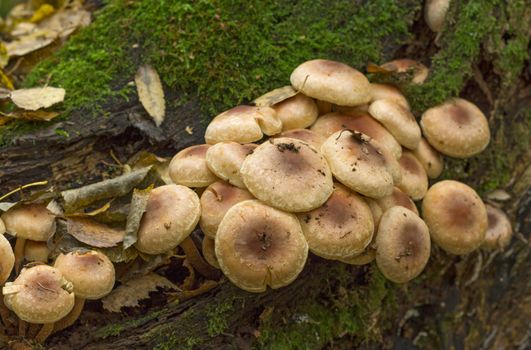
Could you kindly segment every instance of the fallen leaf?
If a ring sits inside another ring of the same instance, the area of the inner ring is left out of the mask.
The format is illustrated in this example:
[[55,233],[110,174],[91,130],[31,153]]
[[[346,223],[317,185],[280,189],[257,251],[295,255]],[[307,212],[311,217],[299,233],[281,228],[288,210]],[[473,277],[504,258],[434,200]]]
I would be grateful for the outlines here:
[[274,105],[294,96],[298,93],[292,86],[285,86],[280,88],[275,89],[259,97],[253,101],[256,106],[261,107],[268,107]]
[[51,30],[56,32],[59,38],[64,39],[76,30],[76,29],[88,26],[91,21],[91,17],[90,12],[80,8],[72,9],[60,11],[48,18],[42,21],[39,25],[40,28]]
[[102,248],[108,248],[116,246],[124,240],[125,232],[123,230],[112,228],[89,218],[75,217],[71,217],[67,219],[67,232],[79,241],[93,247]]
[[168,252],[163,254],[155,255],[151,255],[139,253],[139,257],[134,261],[126,266],[123,273],[117,278],[121,283],[123,283],[132,279],[140,277],[152,272],[162,266],[166,266],[170,264],[173,254],[172,250]]
[[37,23],[50,16],[55,12],[55,8],[52,5],[48,4],[42,4],[33,14],[29,21],[33,23]]
[[139,68],[135,76],[135,82],[140,102],[141,102],[147,112],[154,120],[156,125],[159,126],[164,121],[165,113],[165,102],[164,93],[160,79],[157,72],[149,65],[144,65]]
[[20,37],[16,40],[5,44],[9,57],[23,56],[27,54],[45,47],[51,44],[58,36],[57,32],[48,30],[38,29],[26,35]]
[[150,192],[153,188],[153,186],[149,186],[148,188],[142,190],[138,189],[134,189],[126,224],[124,241],[123,246],[125,250],[137,242],[137,235],[141,220],[146,208]]
[[[14,88],[13,84],[9,78],[3,71],[0,67],[0,85],[10,90],[13,90]],[[5,94],[5,93],[0,92],[0,99],[4,98]],[[7,96],[10,96],[10,92],[9,95]]]
[[13,103],[20,108],[33,111],[43,108],[49,107],[64,100],[65,90],[61,88],[48,87],[39,88],[21,89],[12,91],[10,97]]
[[193,127],[187,126],[186,125],[185,131],[190,135],[194,134],[193,133]]
[[7,64],[9,60],[9,58],[7,50],[4,43],[2,42],[0,42],[0,69],[5,67]]
[[34,111],[29,111],[19,110],[9,114],[4,114],[5,117],[16,119],[34,120],[49,121],[56,117],[60,115],[58,112],[40,110]]

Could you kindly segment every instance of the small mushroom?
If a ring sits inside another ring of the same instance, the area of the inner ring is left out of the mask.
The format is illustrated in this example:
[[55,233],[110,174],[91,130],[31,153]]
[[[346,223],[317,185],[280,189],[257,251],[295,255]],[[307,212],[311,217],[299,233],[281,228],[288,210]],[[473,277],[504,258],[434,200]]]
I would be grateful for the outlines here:
[[412,72],[412,83],[420,85],[425,81],[429,74],[429,70],[426,66],[419,62],[409,59],[397,59],[380,65],[380,67],[386,70],[391,72],[402,73],[407,73]]
[[[377,200],[368,197],[364,197],[365,202],[367,203],[371,211],[373,219],[374,225],[374,231],[377,232],[377,230],[381,217],[382,216],[384,211]],[[386,196],[387,197],[382,197],[384,198],[388,197]]]
[[313,99],[308,97],[300,93],[288,99],[274,105],[272,107],[276,112],[278,117],[282,123],[282,130],[285,131],[293,129],[303,129],[313,124],[318,116],[318,108]]
[[327,138],[308,129],[294,129],[285,131],[273,137],[284,137],[296,139],[303,141],[314,147],[317,150],[319,150],[326,139]]
[[419,200],[423,198],[428,188],[428,178],[424,168],[422,165],[410,151],[403,151],[402,157],[399,159],[399,163],[402,175],[402,181],[396,186],[414,200]]
[[217,180],[216,176],[212,173],[207,165],[206,158],[207,152],[211,146],[207,144],[202,144],[189,147],[182,150],[173,157],[169,165],[169,174],[173,182],[179,185],[183,185],[189,187],[205,187]]
[[36,262],[47,263],[49,258],[50,250],[47,245],[47,242],[42,242],[27,240],[25,246],[25,252],[24,254],[26,261],[32,262]]
[[371,103],[380,100],[389,100],[404,107],[405,109],[410,110],[410,106],[407,100],[397,87],[393,86],[394,85],[387,84],[371,83]]
[[370,263],[375,259],[376,255],[376,249],[371,245],[373,244],[369,244],[369,246],[361,253],[357,255],[351,257],[339,259],[338,260],[344,263],[357,266],[365,265]]
[[510,244],[513,232],[510,221],[505,213],[500,209],[489,204],[485,205],[487,211],[488,221],[488,226],[484,242],[482,243],[481,247],[485,249],[504,249]]
[[424,18],[427,24],[432,31],[436,32],[440,32],[443,30],[446,16],[449,8],[450,0],[427,0],[424,9]]
[[220,142],[209,148],[206,154],[206,163],[210,170],[218,177],[226,181],[235,186],[242,188],[246,188],[241,177],[240,169],[246,157],[253,152],[258,145],[254,144],[241,144],[234,142]]
[[378,199],[376,201],[380,207],[383,212],[384,212],[393,207],[397,206],[401,206],[407,208],[413,212],[417,215],[419,215],[418,210],[415,204],[407,194],[403,192],[398,188],[394,187],[392,194]]
[[411,151],[417,159],[423,166],[429,179],[433,179],[437,178],[442,172],[444,167],[443,159],[440,153],[433,148],[424,137],[422,137],[417,148]]
[[332,103],[329,102],[316,99],[315,101],[318,108],[319,116],[321,116],[325,114],[333,112],[332,111]]
[[14,266],[15,262],[15,258],[12,247],[7,239],[0,233],[0,286],[4,284],[4,283],[9,277]]
[[220,269],[220,267],[215,254],[215,240],[206,236],[205,236],[202,241],[202,253],[205,260],[212,266],[217,269]]

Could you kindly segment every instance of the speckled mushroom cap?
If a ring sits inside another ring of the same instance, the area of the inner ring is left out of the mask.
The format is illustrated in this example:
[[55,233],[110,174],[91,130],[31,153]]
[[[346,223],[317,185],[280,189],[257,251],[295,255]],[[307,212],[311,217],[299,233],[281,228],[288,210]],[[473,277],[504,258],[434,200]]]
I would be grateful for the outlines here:
[[64,254],[60,254],[55,261],[54,267],[62,272],[63,276],[73,284],[75,296],[81,298],[91,300],[101,299],[112,291],[115,281],[115,271],[114,266],[107,256],[98,251],[90,250],[79,250]]
[[436,244],[444,250],[453,254],[466,254],[478,248],[484,241],[488,224],[487,212],[485,206],[475,191],[470,187],[462,183],[451,180],[444,180],[433,185],[428,191],[422,203],[422,211],[423,217],[429,228],[431,237]]
[[255,197],[276,208],[290,212],[302,212],[311,210],[320,206],[326,201],[333,191],[333,181],[330,169],[324,157],[312,147],[300,140],[289,138],[275,138],[269,140],[261,145],[250,155],[245,160],[242,166],[241,172],[244,182],[248,189]]
[[384,99],[393,101],[393,102],[402,106],[408,110],[410,110],[410,106],[407,100],[397,87],[393,86],[394,85],[387,84],[371,83],[371,102]]
[[384,212],[391,208],[395,206],[401,206],[406,208],[412,211],[417,215],[419,215],[418,210],[415,204],[407,194],[403,192],[398,188],[394,186],[392,194],[378,199],[376,200],[382,211]]
[[46,209],[46,205],[42,204],[25,204],[11,208],[2,214],[1,217],[5,225],[7,233],[20,238],[28,239],[38,241],[46,241],[54,234],[56,229],[55,216],[51,212]]
[[205,132],[205,139],[207,144],[214,144],[219,142],[230,141],[241,143],[248,143],[257,141],[263,138],[264,135],[273,135],[282,131],[282,123],[276,114],[275,110],[270,107],[259,107],[240,105],[220,114],[213,119],[208,126]]
[[413,114],[407,109],[391,100],[382,99],[372,103],[369,108],[369,113],[384,125],[400,144],[409,149],[416,149],[419,143],[421,136],[421,131]]
[[291,130],[285,131],[278,135],[273,137],[284,137],[297,139],[305,142],[312,146],[318,151],[326,139],[327,138],[308,129],[293,129]]
[[490,132],[488,122],[483,113],[473,104],[466,100],[459,98],[455,98],[437,106],[431,108],[424,112],[420,123],[424,134],[430,144],[440,152],[446,155],[458,158],[466,158],[478,154],[486,148],[490,140]]
[[404,150],[402,156],[399,160],[399,163],[402,175],[402,181],[396,186],[414,200],[419,200],[423,198],[428,188],[428,178],[424,168],[420,162],[415,157],[412,152]]
[[217,180],[216,176],[211,172],[207,165],[206,159],[206,155],[211,145],[205,144],[188,147],[178,152],[172,159],[169,166],[169,174],[173,182],[179,185],[183,185],[189,187],[205,187]]
[[215,240],[207,236],[205,236],[202,241],[202,254],[207,263],[214,267],[218,269],[220,269],[220,267],[215,254]]
[[440,153],[435,150],[428,142],[424,137],[422,137],[417,148],[411,151],[417,159],[423,166],[429,179],[433,179],[437,178],[442,172],[444,168],[444,162],[442,157]]
[[449,8],[450,0],[427,0],[425,4],[424,11],[424,18],[430,29],[435,32],[441,32],[444,27],[445,19]]
[[334,112],[325,115],[317,119],[316,123],[311,128],[311,130],[327,138],[335,132],[345,129],[350,129],[364,134],[376,140],[381,146],[385,148],[394,156],[399,159],[402,153],[402,149],[399,143],[385,127],[372,117],[365,113],[353,115],[339,112]]
[[510,244],[513,232],[510,221],[505,213],[500,209],[489,204],[485,204],[488,218],[488,227],[486,233],[485,239],[481,247],[487,249],[502,249],[506,247]]
[[294,129],[302,129],[308,127],[313,124],[318,116],[318,108],[314,100],[308,97],[300,93],[288,99],[274,105],[272,107],[276,112],[278,117],[282,123],[282,130],[284,131]]
[[329,60],[317,59],[304,62],[293,71],[290,78],[291,83],[294,88],[308,96],[321,100],[344,106],[354,106],[369,102],[370,98],[370,83],[364,75],[355,69],[345,64]]
[[11,310],[22,320],[31,323],[42,324],[53,323],[65,317],[73,308],[75,299],[72,284],[64,278],[60,271],[50,266],[44,265],[40,265],[29,268],[24,268],[14,282],[8,283],[3,287],[4,301],[7,307]]
[[268,206],[257,200],[249,200],[237,204],[230,209],[222,220],[216,236],[215,247],[216,256],[222,271],[235,285],[250,292],[264,292],[268,286],[274,289],[282,287],[289,284],[297,277],[304,267],[308,253],[308,245],[296,216]]
[[14,255],[13,250],[8,240],[0,233],[0,286],[4,284],[4,283],[9,277],[14,265],[15,259]]
[[426,66],[419,62],[409,59],[398,59],[382,64],[380,67],[391,72],[404,73],[411,71],[413,75],[411,83],[415,84],[421,84],[425,81],[429,74],[429,70]]
[[395,206],[385,212],[381,219],[376,240],[376,262],[379,269],[387,279],[397,283],[404,283],[418,276],[423,270],[429,259],[431,247],[430,237],[428,228],[422,219],[410,210],[400,206]]
[[45,263],[48,261],[50,250],[48,247],[47,242],[41,242],[37,241],[27,240],[24,249],[24,256],[27,261],[34,262],[40,262]]
[[208,149],[206,156],[207,167],[218,177],[228,182],[233,185],[241,188],[245,188],[245,185],[241,176],[240,169],[246,157],[253,152],[258,145],[254,144],[241,144],[234,142],[222,142],[214,145]]
[[182,242],[193,230],[196,226],[200,218],[201,211],[199,198],[194,191],[184,186],[178,185],[165,185],[152,190],[149,196],[145,212],[141,220],[138,232],[138,239],[135,245],[139,251],[149,254],[160,254],[168,251],[174,248]]
[[254,198],[248,191],[231,185],[229,183],[222,181],[217,181],[205,189],[200,198],[201,208],[201,217],[199,223],[201,229],[205,235],[214,238],[216,234],[219,224],[226,213],[232,206],[240,202]]
[[362,253],[373,237],[374,227],[372,213],[369,207],[362,197],[352,192],[340,184],[335,184],[334,192],[322,206],[309,212],[297,214],[310,249],[315,254],[327,259],[340,259]]
[[342,130],[331,135],[323,145],[321,151],[328,162],[335,178],[351,189],[368,197],[374,198],[378,198],[391,194],[393,187],[393,180],[389,164],[389,160],[392,156],[387,157],[377,145],[366,135],[348,130]]

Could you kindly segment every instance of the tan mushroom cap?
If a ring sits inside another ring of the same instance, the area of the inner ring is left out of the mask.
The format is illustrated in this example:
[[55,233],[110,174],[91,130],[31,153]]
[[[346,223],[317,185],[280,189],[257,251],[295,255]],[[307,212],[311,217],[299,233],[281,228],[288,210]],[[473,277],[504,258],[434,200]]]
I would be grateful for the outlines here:
[[165,185],[152,190],[149,196],[145,212],[142,218],[138,232],[138,239],[135,245],[139,251],[149,254],[160,254],[171,250],[181,243],[191,233],[198,223],[201,214],[200,201],[196,193],[187,187],[178,185]]
[[359,266],[368,264],[372,262],[375,258],[376,256],[376,249],[372,247],[371,243],[363,252],[357,255],[351,257],[339,259],[338,260],[342,262],[347,264]]
[[362,197],[352,192],[340,184],[335,184],[334,192],[322,206],[309,212],[297,214],[310,249],[313,253],[327,259],[341,259],[362,253],[373,237],[374,227],[372,213],[369,207]]
[[34,262],[41,262],[45,263],[48,261],[50,250],[47,245],[47,242],[43,242],[28,240],[24,247],[24,256],[27,261]]
[[383,64],[379,67],[392,72],[403,73],[407,73],[411,71],[413,75],[411,83],[415,84],[421,84],[425,81],[429,74],[429,70],[426,66],[419,62],[409,59],[398,59]]
[[319,134],[308,129],[293,129],[291,130],[285,131],[274,137],[284,137],[296,139],[306,142],[317,150],[319,150],[322,145],[326,140],[326,137]]
[[311,210],[320,206],[326,201],[333,191],[333,181],[329,166],[324,157],[312,147],[300,140],[289,138],[274,138],[262,144],[250,155],[246,158],[242,166],[241,171],[244,182],[248,189],[255,197],[276,208],[290,212],[302,212]]
[[399,163],[402,175],[402,181],[396,186],[414,200],[419,200],[424,197],[428,189],[428,178],[424,168],[418,159],[414,156],[412,152],[404,150],[401,158],[399,159]]
[[405,97],[398,88],[394,86],[389,84],[371,83],[371,102],[374,102],[378,100],[390,100],[397,104],[401,105],[408,110],[410,110],[410,105]]
[[311,128],[312,131],[327,138],[335,132],[346,129],[353,130],[364,134],[376,140],[381,146],[385,148],[397,159],[399,159],[402,153],[402,149],[399,143],[385,127],[376,120],[367,114],[349,114],[338,112],[334,112],[318,118],[316,122]]
[[205,187],[217,180],[216,176],[212,173],[207,165],[206,159],[206,155],[211,145],[205,144],[201,144],[188,147],[178,152],[172,159],[169,165],[169,174],[173,182],[179,185],[183,185],[189,187]]
[[353,115],[362,114],[366,114],[368,113],[369,105],[368,103],[356,106],[342,106],[334,105],[333,107],[333,111],[336,112]]
[[513,231],[510,221],[506,214],[500,209],[489,204],[485,204],[488,218],[488,226],[484,242],[481,247],[487,249],[502,249],[508,246],[511,242]]
[[[380,205],[379,205],[377,200],[368,197],[364,197],[365,202],[367,203],[371,211],[373,219],[374,227],[374,231],[376,232],[382,215],[384,211]],[[386,196],[387,197],[382,197],[384,198],[388,197]]]
[[424,11],[424,18],[427,24],[432,31],[436,32],[440,32],[443,30],[446,16],[449,8],[450,0],[427,0],[425,4]]
[[397,206],[401,206],[407,208],[413,212],[417,215],[419,215],[418,210],[415,204],[407,194],[403,192],[398,188],[394,186],[392,194],[378,199],[376,200],[382,211],[384,212],[393,207]]
[[486,148],[490,140],[490,132],[488,122],[482,111],[469,101],[459,98],[455,98],[437,106],[431,108],[424,112],[420,123],[424,134],[430,144],[440,152],[451,157],[462,158],[470,157],[479,153]]
[[318,108],[319,116],[330,113],[332,112],[333,103],[329,102],[316,99],[315,101]]
[[433,148],[424,137],[422,137],[417,148],[412,151],[414,155],[419,161],[423,166],[429,179],[433,179],[437,178],[442,172],[444,168],[444,162],[442,157],[440,153]]
[[344,106],[354,106],[369,102],[370,98],[370,83],[364,75],[355,69],[345,64],[329,60],[317,59],[304,62],[293,71],[290,78],[291,83],[294,88],[308,96],[321,100]]
[[216,256],[222,271],[235,285],[250,292],[264,292],[268,286],[274,289],[288,285],[297,277],[304,267],[308,253],[308,245],[296,216],[268,206],[256,200],[249,200],[237,204],[230,209],[220,224],[215,243]]
[[220,114],[213,119],[208,126],[205,132],[205,139],[207,144],[214,144],[219,142],[230,141],[241,143],[248,143],[258,141],[265,135],[273,135],[282,131],[282,123],[276,114],[275,110],[270,107],[259,107],[240,105]]
[[4,223],[2,219],[0,217],[0,235],[2,235],[6,232],[6,228]]
[[254,198],[248,191],[231,185],[229,183],[222,181],[217,181],[205,189],[200,198],[201,208],[201,217],[199,223],[201,229],[205,235],[210,237],[215,238],[219,224],[228,210],[237,203]]
[[276,111],[278,117],[282,123],[282,130],[284,131],[294,129],[303,129],[313,124],[317,118],[319,113],[317,105],[312,98],[308,97],[300,93],[271,107]]
[[74,305],[75,297],[72,291],[72,284],[64,278],[60,271],[50,266],[44,265],[40,265],[29,268],[24,268],[14,282],[8,283],[3,287],[4,301],[7,307],[11,310],[22,320],[30,323],[43,324],[53,323],[65,317],[72,309]]
[[382,100],[378,100],[372,103],[369,108],[369,113],[376,119],[381,122],[400,144],[407,148],[412,149],[417,148],[421,138],[421,131],[414,116],[409,110],[393,101],[384,99]]
[[56,229],[55,216],[51,212],[46,209],[46,205],[42,204],[25,204],[11,208],[0,216],[5,225],[7,233],[20,238],[38,241],[46,241],[54,234]]
[[392,156],[386,155],[382,149],[378,146],[366,135],[348,130],[342,130],[331,135],[323,145],[321,151],[328,162],[335,178],[351,189],[368,197],[375,198],[379,198],[387,195],[391,193],[393,188],[393,179],[389,164],[389,160]]
[[0,234],[0,286],[4,284],[4,283],[9,277],[13,268],[15,260],[14,253],[12,248],[8,240],[4,236]]
[[214,267],[218,269],[220,269],[220,267],[215,254],[215,240],[206,236],[205,236],[202,241],[202,254],[207,263]]
[[430,234],[434,242],[445,251],[454,254],[466,254],[478,248],[484,241],[488,224],[487,212],[485,206],[475,191],[470,187],[462,183],[451,180],[444,180],[433,185],[428,191],[422,203],[422,214],[430,230]]
[[413,212],[401,206],[396,206],[386,211],[382,217],[375,242],[376,244],[376,262],[379,269],[386,278],[396,283],[404,283],[418,276],[423,270],[429,260],[431,247],[430,237],[428,228],[424,221]]
[[206,154],[206,162],[209,169],[218,177],[226,181],[235,186],[242,188],[246,188],[241,175],[240,170],[244,160],[250,154],[251,154],[258,145],[254,144],[241,144],[234,142],[222,142],[216,144],[209,148]]

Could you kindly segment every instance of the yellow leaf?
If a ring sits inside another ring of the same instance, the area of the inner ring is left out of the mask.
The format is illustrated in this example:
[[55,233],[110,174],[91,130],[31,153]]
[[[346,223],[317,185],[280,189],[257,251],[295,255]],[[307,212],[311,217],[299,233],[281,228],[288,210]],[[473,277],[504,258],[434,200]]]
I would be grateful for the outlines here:
[[18,110],[8,114],[4,114],[0,112],[0,116],[1,115],[8,118],[16,119],[20,119],[42,121],[47,121],[51,120],[59,115],[59,113],[50,111],[46,111],[42,110],[32,111]]
[[13,103],[20,108],[33,111],[43,108],[49,107],[64,100],[65,90],[61,88],[49,87],[45,87],[41,88],[20,89],[12,91],[10,96]]
[[55,12],[55,8],[52,5],[48,4],[43,4],[35,11],[30,19],[30,22],[35,23],[39,22],[45,18],[50,16],[51,15]]
[[4,43],[2,42],[0,42],[0,69],[6,66],[9,60],[9,58],[7,50]]
[[0,86],[3,86],[10,90],[13,90],[14,88],[14,87],[11,81],[7,75],[0,69]]
[[154,120],[156,125],[159,126],[163,122],[165,115],[165,102],[163,88],[159,77],[156,71],[150,65],[144,65],[139,68],[135,76],[135,83],[137,87],[138,96],[140,101],[148,113]]

